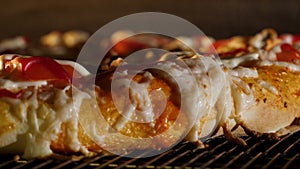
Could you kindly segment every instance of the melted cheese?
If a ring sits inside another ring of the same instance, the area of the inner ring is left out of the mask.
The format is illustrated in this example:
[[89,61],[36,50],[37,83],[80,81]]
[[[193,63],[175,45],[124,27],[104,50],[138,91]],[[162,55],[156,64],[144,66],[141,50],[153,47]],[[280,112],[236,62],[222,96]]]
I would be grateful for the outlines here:
[[4,79],[1,78],[0,80],[0,84],[1,88],[4,88],[8,90],[14,91],[22,89],[27,89],[29,87],[34,87],[36,89],[44,85],[47,85],[47,81],[38,81],[26,82],[28,81],[20,82],[15,82],[10,80]]
[[252,78],[256,78],[258,77],[258,73],[256,69],[250,68],[240,67],[238,67],[230,71],[230,73],[232,76],[241,77]]
[[288,69],[295,72],[300,72],[300,65],[299,65],[292,63],[286,62],[282,62],[276,61],[278,62],[273,62],[265,60],[263,62],[262,60],[259,64],[259,66],[270,66],[274,65],[287,68]]
[[149,83],[152,78],[152,77],[151,73],[147,72],[144,75],[148,80],[142,83],[138,83],[130,79],[126,78],[127,74],[127,73],[126,69],[125,71],[115,73],[112,83],[113,99],[117,100],[116,96],[114,96],[114,89],[116,93],[120,88],[125,88],[125,93],[123,93],[124,96],[128,96],[127,100],[130,100],[130,102],[125,109],[118,105],[118,101],[114,102],[121,113],[122,117],[118,119],[114,126],[117,130],[121,130],[125,125],[128,121],[133,121],[141,123],[149,123],[154,121],[155,120],[154,115],[153,108],[148,90]]
[[242,56],[229,59],[223,59],[222,61],[225,66],[229,68],[234,68],[238,66],[243,63],[255,60],[258,60],[260,56],[259,53],[252,53],[250,54],[244,55]]
[[[199,127],[206,127],[200,125],[200,122],[203,117],[215,112],[213,110],[214,108],[217,112],[216,116],[221,116],[225,112],[215,107],[220,97],[221,92],[226,85],[225,74],[220,64],[213,59],[209,57],[194,56],[193,59],[187,59],[174,61],[170,61],[162,62],[157,64],[156,68],[166,72],[174,79],[175,84],[176,82],[180,89],[181,99],[181,108],[182,112],[186,112],[190,124],[192,125],[187,128],[189,134],[186,136],[186,140],[193,141],[197,141],[201,137],[207,137],[207,135],[198,135]],[[211,133],[219,122],[215,121],[214,125],[210,125],[210,128],[207,128],[207,133]]]

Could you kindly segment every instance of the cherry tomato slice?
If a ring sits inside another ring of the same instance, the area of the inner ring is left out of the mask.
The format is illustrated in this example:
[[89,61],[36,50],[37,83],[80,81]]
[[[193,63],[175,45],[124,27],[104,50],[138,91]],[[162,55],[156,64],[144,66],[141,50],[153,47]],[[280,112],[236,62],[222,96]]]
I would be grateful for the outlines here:
[[293,43],[299,42],[300,40],[300,35],[293,35]]
[[129,40],[123,40],[117,43],[112,49],[112,51],[116,52],[118,55],[122,56],[126,56],[131,53],[139,50],[148,48],[150,46],[144,43],[128,39]]
[[283,61],[292,62],[296,60],[300,60],[300,55],[299,51],[289,44],[287,43],[285,43],[280,46],[280,47],[282,51],[281,52],[276,54],[278,62],[279,61]]
[[216,50],[217,49],[220,47],[228,45],[228,44],[230,41],[230,39],[224,39],[222,40],[218,40],[213,42],[213,46]]
[[54,60],[46,57],[31,57],[25,58],[21,57],[17,57],[12,60],[11,61],[6,63],[6,69],[8,69],[8,71],[15,71],[13,70],[9,70],[9,67],[16,67],[17,71],[15,77],[25,80],[29,80],[33,81],[40,80],[50,80],[48,81],[57,80],[61,80],[67,83],[71,83],[72,77],[70,74],[68,74],[62,66]]
[[79,71],[74,70],[74,68],[72,66],[68,65],[61,65],[62,67],[66,72],[69,76],[70,77],[77,78],[81,78],[82,76],[83,75],[78,72]]

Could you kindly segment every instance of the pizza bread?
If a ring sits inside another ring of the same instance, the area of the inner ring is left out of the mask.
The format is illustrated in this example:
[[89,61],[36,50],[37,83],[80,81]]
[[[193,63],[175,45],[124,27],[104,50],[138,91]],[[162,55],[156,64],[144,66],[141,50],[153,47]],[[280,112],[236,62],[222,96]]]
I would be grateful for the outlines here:
[[[136,65],[125,64],[118,70],[113,70],[98,74],[95,78],[95,84],[90,86],[85,84],[91,76],[84,68],[67,61],[57,61],[47,58],[12,55],[1,55],[1,79],[0,102],[2,123],[0,123],[0,152],[5,153],[17,153],[28,159],[37,157],[41,158],[56,153],[70,154],[75,153],[81,153],[87,156],[106,151],[118,154],[122,154],[137,150],[158,150],[169,147],[184,139],[202,145],[200,141],[215,135],[223,134],[231,141],[244,145],[245,143],[238,135],[247,134],[259,137],[277,138],[281,131],[292,124],[294,120],[300,116],[298,111],[299,101],[298,97],[299,89],[298,85],[288,85],[292,80],[296,84],[299,74],[299,66],[285,62],[279,62],[257,61],[249,66],[238,67],[231,70],[227,68],[219,61],[212,57],[198,55],[188,58],[162,61],[140,66],[141,71],[135,71]],[[74,84],[72,77],[76,77],[82,85]]]

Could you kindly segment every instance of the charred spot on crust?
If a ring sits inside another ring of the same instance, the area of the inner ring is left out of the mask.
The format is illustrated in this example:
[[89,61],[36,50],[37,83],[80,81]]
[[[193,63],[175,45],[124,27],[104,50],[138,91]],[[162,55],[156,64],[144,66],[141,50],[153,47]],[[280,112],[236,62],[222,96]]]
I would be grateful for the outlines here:
[[250,83],[248,84],[249,88],[252,88],[253,84],[254,83]]
[[284,108],[287,108],[287,102],[285,100],[284,104]]
[[264,98],[263,101],[265,104],[267,100],[267,98]]

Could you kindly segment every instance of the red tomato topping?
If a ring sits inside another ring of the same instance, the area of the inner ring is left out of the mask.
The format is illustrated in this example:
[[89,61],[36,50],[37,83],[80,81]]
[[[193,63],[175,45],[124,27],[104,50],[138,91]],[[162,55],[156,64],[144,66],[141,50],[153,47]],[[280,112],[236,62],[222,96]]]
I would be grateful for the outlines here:
[[300,40],[300,35],[293,35],[293,43],[299,42]]
[[67,83],[71,83],[72,77],[71,75],[67,73],[65,69],[58,63],[54,60],[46,57],[32,57],[26,58],[21,57],[17,57],[13,59],[12,60],[5,63],[5,69],[7,73],[14,73],[13,78],[17,80],[23,79],[21,80],[31,80],[29,81],[44,80],[53,81],[57,80],[61,81],[61,80]]
[[19,91],[15,93],[5,89],[0,89],[0,97],[4,97],[15,98],[20,98],[22,96],[23,92],[24,91]]
[[62,67],[67,73],[70,77],[79,78],[83,76],[77,71],[75,70],[74,69],[72,66],[68,65],[61,65]]
[[228,45],[230,41],[230,39],[220,39],[222,40],[217,40],[213,42],[212,43],[209,47],[207,51],[209,53],[218,53],[218,49]]
[[289,44],[287,43],[285,43],[280,46],[280,47],[282,51],[281,52],[276,54],[277,55],[277,59],[278,61],[282,61],[293,62],[295,60],[300,60],[300,55],[299,51]]
[[217,49],[220,47],[228,45],[228,44],[230,41],[230,39],[224,39],[222,40],[218,40],[213,42],[213,46],[216,50]]
[[132,40],[123,40],[119,42],[111,49],[119,55],[122,56],[126,56],[131,53],[139,50],[148,48],[150,46],[144,43]]
[[238,54],[242,54],[247,52],[247,49],[245,48],[240,48],[233,50],[229,52],[223,53],[218,54],[223,58],[227,58],[228,57],[229,58],[237,55]]

